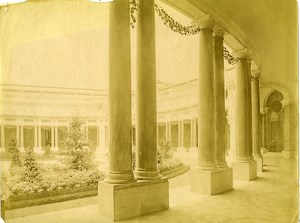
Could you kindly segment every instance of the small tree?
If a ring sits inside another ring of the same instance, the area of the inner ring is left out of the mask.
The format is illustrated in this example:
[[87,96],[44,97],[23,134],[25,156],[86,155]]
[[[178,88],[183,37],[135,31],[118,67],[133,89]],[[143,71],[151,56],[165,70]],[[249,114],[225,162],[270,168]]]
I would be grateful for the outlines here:
[[31,150],[27,149],[25,157],[24,162],[25,171],[24,169],[24,181],[26,181],[32,183],[40,180],[41,179],[40,170],[38,164],[35,159],[33,154]]
[[73,120],[70,125],[69,131],[68,131],[65,143],[66,151],[65,159],[64,160],[66,164],[69,169],[80,170],[78,171],[88,170],[94,167],[94,164],[92,158],[92,154],[90,150],[86,132],[83,127],[83,122],[77,118],[73,118]]
[[13,139],[11,140],[10,141],[8,145],[8,151],[10,155],[11,159],[10,168],[17,167],[21,167],[22,165],[20,156],[20,152],[17,144],[17,141]]
[[174,154],[174,152],[171,146],[171,145],[170,141],[161,140],[158,148],[157,151],[158,164],[163,164],[165,160],[170,159],[172,159]]

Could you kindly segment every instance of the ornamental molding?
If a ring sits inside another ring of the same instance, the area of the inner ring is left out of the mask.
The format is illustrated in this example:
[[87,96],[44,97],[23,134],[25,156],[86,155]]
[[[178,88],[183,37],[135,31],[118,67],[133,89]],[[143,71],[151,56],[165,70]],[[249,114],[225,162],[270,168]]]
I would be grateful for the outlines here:
[[[161,19],[163,23],[173,31],[186,36],[198,34],[201,30],[202,29],[209,28],[213,29],[215,22],[211,15],[206,15],[201,17],[194,20],[193,25],[187,26],[185,26],[176,21],[160,6],[156,4],[154,6],[155,11]],[[139,5],[137,0],[131,0],[130,3],[130,15],[131,21],[130,23],[132,28],[135,28],[135,26],[137,22],[137,17],[138,9]],[[230,65],[234,65],[238,62],[237,58],[235,58],[230,54],[228,50],[224,50],[223,53],[225,59]],[[220,25],[216,25],[214,31],[216,36],[217,35],[224,35],[225,31]]]

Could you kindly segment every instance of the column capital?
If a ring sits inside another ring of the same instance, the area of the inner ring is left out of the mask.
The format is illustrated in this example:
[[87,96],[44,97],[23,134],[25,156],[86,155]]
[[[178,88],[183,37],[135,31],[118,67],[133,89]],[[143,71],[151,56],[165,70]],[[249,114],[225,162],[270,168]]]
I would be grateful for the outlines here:
[[268,112],[269,108],[270,107],[261,107],[260,109],[260,113],[264,115],[265,114]]
[[242,49],[238,50],[232,52],[232,54],[233,56],[238,58],[240,59],[244,59],[244,58],[248,60],[250,63],[251,61],[251,54],[247,48]]
[[215,23],[213,18],[209,15],[210,14],[197,18],[193,21],[193,25],[200,27],[200,29],[213,29],[214,25],[214,23]]
[[255,81],[253,80],[259,80],[261,78],[261,74],[260,70],[252,70],[251,73],[251,80]]
[[213,29],[213,36],[220,37],[224,37],[225,33],[226,35],[226,31],[222,26],[218,25],[215,25]]

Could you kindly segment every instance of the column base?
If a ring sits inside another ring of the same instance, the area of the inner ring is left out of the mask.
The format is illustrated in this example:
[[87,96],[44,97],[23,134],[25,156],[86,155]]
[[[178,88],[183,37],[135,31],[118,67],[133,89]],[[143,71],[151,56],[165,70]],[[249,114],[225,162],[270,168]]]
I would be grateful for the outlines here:
[[157,180],[161,179],[161,177],[158,171],[157,170],[151,171],[143,169],[137,168],[134,172],[134,173],[136,180],[142,181]]
[[255,162],[256,160],[257,166],[257,172],[263,172],[263,158],[261,157],[254,157]]
[[108,184],[104,182],[98,182],[99,215],[106,217],[114,221],[117,221],[139,216],[147,214],[153,212],[160,211],[169,208],[169,182],[166,180],[160,180],[158,181],[136,182],[136,183],[120,185],[112,184]]
[[194,192],[198,193],[211,195],[216,194],[218,194],[232,189],[233,187],[232,168],[226,168],[228,169],[221,169],[223,170],[218,169],[214,170],[194,170],[191,175],[191,191]]
[[34,149],[34,153],[41,154],[44,152],[42,148],[40,147],[35,147]]
[[257,176],[257,165],[255,161],[253,160],[246,162],[236,162],[232,163],[233,174],[233,178],[236,180],[243,180],[250,181],[256,178]]
[[297,154],[297,152],[296,151],[288,150],[283,150],[281,153],[283,157],[289,159],[293,159],[298,157]]

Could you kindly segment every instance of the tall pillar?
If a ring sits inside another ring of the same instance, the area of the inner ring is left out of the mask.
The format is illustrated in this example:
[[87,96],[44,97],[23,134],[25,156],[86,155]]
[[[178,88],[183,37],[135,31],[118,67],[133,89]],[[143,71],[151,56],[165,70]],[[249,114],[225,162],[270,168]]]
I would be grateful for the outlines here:
[[51,145],[52,149],[54,146],[54,140],[55,142],[54,137],[54,128],[55,127],[51,126]]
[[16,129],[16,140],[18,145],[20,145],[20,134],[19,127],[17,124]]
[[104,181],[111,184],[119,184],[130,183],[134,181],[131,161],[132,157],[131,140],[131,79],[130,56],[130,32],[129,9],[129,2],[125,0],[116,0],[110,3],[109,14],[109,89],[108,93],[109,109],[109,147],[108,156],[109,160],[108,167],[108,172]]
[[177,148],[181,147],[180,146],[180,128],[181,130],[180,125],[180,121],[177,121],[178,125],[178,133],[177,138],[178,136],[178,144]]
[[1,128],[1,148],[4,149],[5,145],[4,129],[4,125],[2,125]]
[[171,133],[172,129],[171,126],[171,122],[168,122],[168,126],[169,130],[168,133],[169,131],[168,138],[171,143]]
[[261,133],[262,137],[261,142],[261,149],[266,150],[267,148],[267,136],[266,132],[267,134],[266,125],[266,119],[267,109],[263,109],[261,112]]
[[215,120],[214,91],[214,73],[213,40],[213,30],[214,22],[209,16],[205,16],[195,21],[200,26],[199,51],[199,79],[198,102],[198,162],[197,169],[192,172],[191,183],[191,191],[198,192],[204,194],[217,194],[223,192],[232,188],[232,176],[229,172],[218,169],[215,160],[215,131],[214,126]]
[[215,132],[213,127],[214,125],[214,82],[213,59],[213,35],[212,37],[213,29],[213,20],[208,19],[200,22],[200,42],[199,51],[200,49],[199,58],[199,81],[198,104],[198,146],[199,144],[198,153],[198,168],[202,170],[212,170],[216,169],[216,166],[214,154],[215,142],[214,144],[215,136]]
[[253,155],[253,151],[252,130],[252,95],[251,80],[252,76],[251,75],[251,60],[249,57],[247,61],[248,63],[248,68],[247,85],[247,98],[248,110],[247,108],[248,114],[248,128],[247,126],[248,135],[247,133],[249,144],[249,155],[251,160],[254,160]]
[[249,54],[245,50],[233,53],[238,57],[237,71],[236,76],[236,84],[235,89],[236,93],[235,100],[235,115],[236,119],[235,121],[236,137],[235,135],[236,143],[236,149],[235,160],[232,164],[234,178],[241,180],[250,180],[255,179],[257,175],[256,171],[256,162],[252,159],[252,155],[251,140],[249,140],[253,138],[248,136],[253,134],[250,131],[251,122],[250,111],[251,106],[249,106],[250,102],[249,93],[250,88],[249,83],[250,83],[249,66]]
[[161,180],[157,170],[157,159],[156,155],[157,145],[156,139],[157,134],[156,97],[155,60],[154,23],[154,0],[140,1],[137,30],[137,83],[136,100],[137,112],[136,122],[137,140],[136,165],[135,174],[136,178],[143,181],[148,179],[148,182],[135,182],[133,176],[131,158],[132,154],[131,125],[131,80],[130,57],[130,33],[129,0],[115,0],[110,3],[109,14],[109,166],[108,173],[104,181],[98,183],[99,209],[99,214],[108,217],[114,221],[122,220],[128,218],[138,216],[168,208],[169,204],[168,191],[169,189],[167,180]]
[[260,71],[256,70],[258,71],[253,71],[251,76],[251,80],[252,108],[252,148],[253,156],[257,164],[257,171],[262,172],[263,170],[263,159],[261,153],[261,137],[260,112],[260,102],[259,85]]
[[[154,0],[139,1],[139,10],[137,22],[137,69],[136,102],[137,114],[136,112],[137,122],[136,128],[137,136],[137,165],[135,171],[135,177],[139,180],[151,180],[160,178],[157,168],[157,133],[156,129],[157,123],[157,117],[156,80],[156,66],[155,43],[155,23],[154,4]],[[168,138],[168,126],[166,122],[166,138]]]
[[38,146],[38,139],[37,126],[34,126],[34,150],[36,150]]
[[297,154],[298,142],[297,143],[298,135],[297,125],[298,121],[298,107],[295,102],[292,101],[292,98],[290,98],[290,101],[284,100],[282,101],[284,108],[283,112],[284,112],[283,126],[284,144],[284,150],[282,151],[282,155],[286,158],[298,158]]
[[193,119],[190,119],[190,147],[192,148],[194,146],[193,141],[194,130],[193,125],[194,127]]
[[226,146],[225,139],[225,104],[224,73],[224,68],[223,45],[223,40],[224,32],[222,28],[214,29],[214,38],[213,36],[214,44],[214,104],[215,108],[214,112],[215,124],[215,158],[217,167],[221,169],[227,169],[228,167],[225,158],[225,150]]
[[59,127],[55,126],[55,147],[59,148],[58,147],[58,128]]
[[20,146],[22,149],[23,151],[24,145],[24,127],[22,124],[20,127]]
[[180,133],[181,139],[181,147],[184,147],[184,120],[179,121],[181,122],[181,135]]
[[42,146],[41,143],[41,134],[42,130],[41,132],[41,127],[39,124],[38,129],[38,147],[40,150]]

